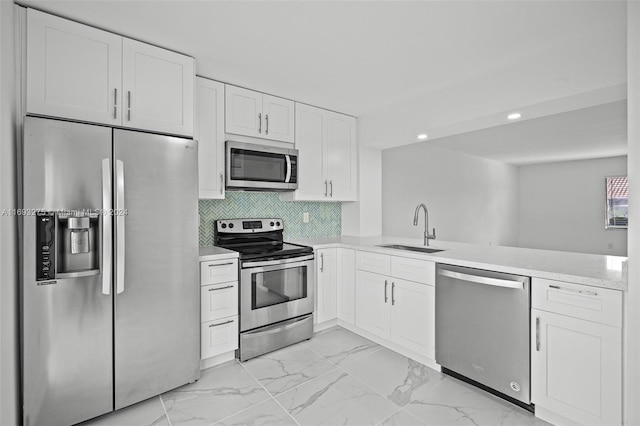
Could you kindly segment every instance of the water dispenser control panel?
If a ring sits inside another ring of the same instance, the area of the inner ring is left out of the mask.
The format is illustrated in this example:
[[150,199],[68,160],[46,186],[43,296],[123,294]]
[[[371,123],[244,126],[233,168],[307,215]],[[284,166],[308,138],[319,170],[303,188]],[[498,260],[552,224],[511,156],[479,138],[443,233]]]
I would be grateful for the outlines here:
[[36,216],[37,223],[36,230],[36,279],[39,281],[55,279],[55,215],[52,213],[43,213]]

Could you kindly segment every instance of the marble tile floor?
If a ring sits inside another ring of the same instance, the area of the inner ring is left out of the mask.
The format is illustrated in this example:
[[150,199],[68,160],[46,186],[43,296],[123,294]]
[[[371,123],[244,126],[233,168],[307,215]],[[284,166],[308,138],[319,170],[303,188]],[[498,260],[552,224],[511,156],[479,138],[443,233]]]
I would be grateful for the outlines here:
[[88,422],[82,425],[117,426],[167,425],[182,426],[235,425],[388,425],[548,425],[526,411],[472,386],[447,376],[339,327],[334,327],[317,334],[310,340],[265,355],[243,363],[232,361],[203,371],[198,381],[119,411]]

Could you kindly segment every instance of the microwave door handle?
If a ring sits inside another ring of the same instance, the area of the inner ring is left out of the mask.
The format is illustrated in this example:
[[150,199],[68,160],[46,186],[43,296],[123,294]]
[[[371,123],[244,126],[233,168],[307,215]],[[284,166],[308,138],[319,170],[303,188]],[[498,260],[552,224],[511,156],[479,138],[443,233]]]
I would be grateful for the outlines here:
[[292,168],[290,156],[289,155],[285,155],[286,165],[286,170],[285,183],[289,183],[290,181]]

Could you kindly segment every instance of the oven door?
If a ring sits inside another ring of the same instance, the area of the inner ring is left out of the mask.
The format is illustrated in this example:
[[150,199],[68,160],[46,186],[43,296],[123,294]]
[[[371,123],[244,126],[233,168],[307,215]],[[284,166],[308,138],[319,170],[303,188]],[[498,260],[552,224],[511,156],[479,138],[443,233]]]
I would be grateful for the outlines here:
[[313,312],[315,283],[314,274],[314,256],[312,254],[294,258],[262,261],[258,260],[242,262],[241,271],[240,294],[240,331],[245,331]]
[[297,150],[239,142],[226,141],[226,188],[231,189],[246,189],[287,191],[297,189]]

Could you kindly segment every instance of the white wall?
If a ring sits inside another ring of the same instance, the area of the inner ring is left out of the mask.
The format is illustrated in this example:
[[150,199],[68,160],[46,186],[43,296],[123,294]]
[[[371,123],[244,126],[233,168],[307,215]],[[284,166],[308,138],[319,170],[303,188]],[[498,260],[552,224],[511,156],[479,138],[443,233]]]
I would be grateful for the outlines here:
[[381,234],[382,230],[381,187],[382,182],[381,149],[364,148],[360,143],[359,154],[358,191],[359,197],[357,202],[346,202],[342,203],[342,235],[361,236],[376,236]]
[[424,202],[429,210],[429,228],[436,227],[437,239],[482,244],[505,245],[515,245],[517,241],[517,168],[513,166],[460,153],[424,142],[386,150],[382,154],[382,230],[384,235],[389,235],[421,238],[424,230],[423,216],[416,227],[412,226],[414,211],[419,203]]
[[[19,372],[17,354],[18,347],[17,340],[17,266],[16,217],[0,216],[0,424],[6,426],[18,423],[17,381]],[[0,1],[0,209],[10,209],[16,207],[15,152],[15,106],[14,51],[14,4],[9,1]]]
[[627,17],[628,95],[628,168],[630,202],[629,206],[628,275],[628,291],[625,295],[626,308],[625,313],[624,377],[624,422],[628,425],[640,425],[640,356],[640,203],[640,3],[629,0]]
[[518,199],[519,205],[518,246],[524,247],[577,252],[627,256],[627,229],[604,229],[606,192],[604,180],[606,176],[627,175],[627,156],[597,159],[536,164],[518,167]]

